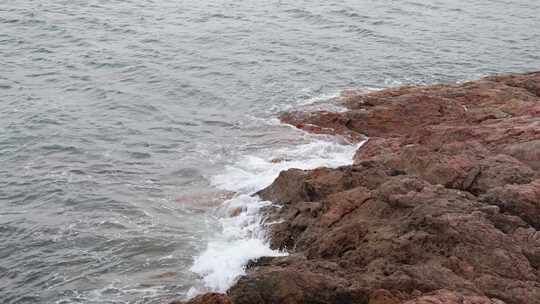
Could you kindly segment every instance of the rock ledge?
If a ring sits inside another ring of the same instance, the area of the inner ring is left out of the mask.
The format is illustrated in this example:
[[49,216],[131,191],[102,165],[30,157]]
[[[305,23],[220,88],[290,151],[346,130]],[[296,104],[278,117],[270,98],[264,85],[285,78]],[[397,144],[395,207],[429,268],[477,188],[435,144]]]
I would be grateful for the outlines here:
[[490,77],[457,85],[440,85],[391,89],[367,94],[350,94],[342,100],[349,110],[345,112],[286,113],[280,118],[285,122],[312,132],[322,132],[344,136],[352,140],[360,140],[364,134],[370,138],[357,152],[353,164],[335,169],[322,168],[306,171],[294,169],[283,172],[271,186],[258,192],[260,196],[283,207],[268,210],[269,222],[279,219],[285,220],[269,227],[272,246],[292,252],[288,257],[264,258],[252,262],[249,271],[224,295],[211,294],[195,298],[188,303],[281,304],[313,303],[418,304],[438,303],[505,304],[540,303],[540,89],[540,72],[526,74]]

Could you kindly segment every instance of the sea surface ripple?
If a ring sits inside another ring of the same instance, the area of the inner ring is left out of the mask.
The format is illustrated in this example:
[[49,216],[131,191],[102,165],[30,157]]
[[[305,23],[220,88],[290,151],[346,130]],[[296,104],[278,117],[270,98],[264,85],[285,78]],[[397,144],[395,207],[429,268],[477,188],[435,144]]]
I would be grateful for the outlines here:
[[274,122],[273,118],[281,111],[327,101],[346,88],[380,88],[408,84],[447,83],[477,78],[486,74],[538,70],[540,66],[540,1],[532,0],[377,1],[373,0],[272,1],[202,0],[1,0],[0,7],[0,303],[157,303],[184,296],[201,279],[189,269],[219,229],[220,219],[213,210],[229,195],[215,187],[216,176],[225,181],[229,172],[252,170],[248,183],[264,172],[244,161],[291,155],[300,160],[315,153],[312,148],[301,150],[296,147],[313,143],[313,137]]

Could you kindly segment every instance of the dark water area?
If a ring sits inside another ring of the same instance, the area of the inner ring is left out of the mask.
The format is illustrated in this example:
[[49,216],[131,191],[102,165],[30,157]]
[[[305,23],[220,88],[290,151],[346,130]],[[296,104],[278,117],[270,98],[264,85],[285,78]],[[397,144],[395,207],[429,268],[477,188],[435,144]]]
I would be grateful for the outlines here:
[[[342,90],[352,88],[382,88],[408,84],[453,83],[496,73],[540,70],[540,2],[535,0],[421,1],[292,1],[74,0],[0,0],[0,303],[158,303],[183,296],[202,279],[189,269],[221,226],[214,210],[231,187],[219,187],[228,175],[251,170],[242,157],[290,150],[300,160],[314,153],[308,149],[297,149],[298,145],[314,143],[313,138],[275,122],[278,112],[329,101]],[[255,163],[252,174],[266,178]]]

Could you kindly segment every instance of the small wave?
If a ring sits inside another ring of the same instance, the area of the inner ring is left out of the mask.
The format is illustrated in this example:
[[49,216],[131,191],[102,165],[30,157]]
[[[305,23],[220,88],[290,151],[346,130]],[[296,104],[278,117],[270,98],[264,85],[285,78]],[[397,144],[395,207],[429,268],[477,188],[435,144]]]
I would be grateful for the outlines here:
[[311,169],[323,166],[328,167],[336,167],[350,164],[354,154],[359,145],[349,145],[340,143],[336,141],[326,141],[313,136],[313,142],[292,147],[263,151],[258,155],[247,155],[240,158],[233,164],[226,167],[223,173],[215,176],[211,179],[212,184],[219,189],[237,192],[236,196],[226,201],[217,211],[222,230],[208,242],[207,248],[200,256],[196,257],[191,270],[202,277],[202,286],[195,286],[188,292],[187,297],[192,297],[204,292],[224,292],[233,285],[237,278],[245,274],[245,266],[250,260],[265,256],[284,256],[288,253],[270,249],[265,232],[265,228],[269,223],[264,224],[264,217],[260,209],[270,207],[273,203],[261,199],[253,193],[271,184],[281,171],[291,168]]
[[323,93],[315,93],[310,91],[312,90],[308,88],[303,90],[302,90],[301,94],[295,102],[289,104],[278,106],[280,107],[274,108],[275,112],[279,112],[291,110],[314,111],[319,111],[326,110],[324,111],[342,112],[346,110],[343,106],[338,103],[337,101],[341,96],[339,91],[335,91]]
[[[287,255],[285,253],[270,249],[265,240],[264,231],[261,224],[263,219],[259,209],[269,206],[270,202],[261,201],[258,197],[242,194],[225,202],[219,210],[222,231],[209,242],[207,248],[196,260],[190,270],[202,276],[204,287],[193,288],[189,291],[188,296],[193,296],[206,291],[225,292],[234,282],[237,278],[245,273],[244,267],[249,260],[258,258],[262,256],[278,256]],[[238,215],[232,216],[237,210],[241,210]]]
[[332,100],[340,96],[339,90],[334,92],[314,96],[298,102],[299,105],[303,105],[303,106],[307,105],[311,105],[317,103],[328,101]]
[[259,155],[247,155],[240,158],[235,164],[227,166],[224,173],[214,176],[211,181],[216,186],[221,189],[231,191],[243,193],[252,193],[270,185],[278,176],[280,172],[292,168],[307,169],[311,169],[324,166],[327,167],[336,167],[349,164],[358,146],[343,144],[336,139],[336,141],[330,141],[317,138],[313,135],[313,141],[309,143],[298,146],[264,151]]

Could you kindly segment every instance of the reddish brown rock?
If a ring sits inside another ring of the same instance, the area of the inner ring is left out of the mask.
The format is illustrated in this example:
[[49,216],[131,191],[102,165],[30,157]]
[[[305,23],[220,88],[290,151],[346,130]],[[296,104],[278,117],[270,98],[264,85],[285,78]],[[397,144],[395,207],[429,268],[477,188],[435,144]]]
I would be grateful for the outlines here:
[[[540,170],[540,140],[534,140],[512,144],[507,146],[502,150],[504,154],[510,155],[523,162],[524,163],[529,165],[532,169],[536,170]],[[540,112],[536,115],[540,116]]]
[[200,295],[186,302],[177,301],[170,303],[173,304],[226,304],[232,304],[232,303],[228,296],[223,294],[215,293],[206,293],[208,294]]
[[408,301],[403,304],[506,304],[502,301],[497,299],[491,299],[484,296],[470,295],[466,295],[446,290],[442,290],[426,295],[421,296],[413,300]]
[[374,291],[373,291],[370,295],[368,304],[400,304],[401,302],[398,298],[388,291],[383,289],[379,289]]
[[[321,111],[316,113],[298,112],[285,113],[280,117],[282,122],[285,123],[290,124],[298,128],[312,133],[319,134],[341,135],[352,142],[357,142],[365,139],[365,136],[347,127],[350,119],[345,116],[335,113],[325,111]],[[310,122],[316,119],[316,123],[312,123]]]
[[509,184],[493,188],[483,197],[484,202],[499,206],[503,212],[518,216],[533,227],[540,229],[540,180],[536,180],[527,184]]
[[282,121],[316,133],[335,134],[359,141],[363,133],[371,137],[356,153],[353,164],[335,169],[321,168],[308,171],[293,169],[281,173],[272,185],[258,193],[264,199],[274,201],[280,208],[268,208],[270,242],[273,248],[287,249],[291,256],[254,260],[247,272],[228,292],[229,299],[236,304],[298,303],[425,304],[507,304],[540,303],[540,133],[540,72],[520,75],[498,76],[456,85],[439,85],[423,87],[405,87],[364,94],[347,94],[343,101],[350,111],[339,113],[324,112],[283,114]]

